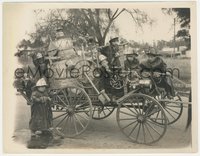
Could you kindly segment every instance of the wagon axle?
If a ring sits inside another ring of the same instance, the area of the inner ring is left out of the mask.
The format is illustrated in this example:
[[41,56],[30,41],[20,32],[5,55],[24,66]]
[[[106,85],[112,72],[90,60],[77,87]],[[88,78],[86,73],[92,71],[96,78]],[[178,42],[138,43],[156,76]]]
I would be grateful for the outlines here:
[[140,113],[137,117],[137,121],[140,123],[144,123],[146,120],[145,116],[141,114]]

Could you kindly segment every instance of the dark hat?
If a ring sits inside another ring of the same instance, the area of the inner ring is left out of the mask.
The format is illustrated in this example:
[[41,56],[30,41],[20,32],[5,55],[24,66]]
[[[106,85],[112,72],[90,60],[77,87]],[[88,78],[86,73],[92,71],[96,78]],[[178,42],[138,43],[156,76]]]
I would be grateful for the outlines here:
[[119,41],[119,37],[115,37],[113,38],[112,38],[108,41],[111,43],[117,41]]

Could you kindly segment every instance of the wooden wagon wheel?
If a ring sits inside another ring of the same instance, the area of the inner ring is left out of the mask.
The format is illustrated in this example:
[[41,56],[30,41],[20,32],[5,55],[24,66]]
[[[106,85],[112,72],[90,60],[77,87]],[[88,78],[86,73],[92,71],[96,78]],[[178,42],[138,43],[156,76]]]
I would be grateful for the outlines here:
[[84,88],[92,88],[92,86],[89,82],[87,78],[85,76],[84,72],[87,73],[88,77],[92,80],[95,85],[99,83],[99,79],[95,78],[94,75],[95,70],[96,66],[97,66],[95,62],[88,60],[82,60],[78,61],[75,65],[75,70],[76,68],[79,72],[79,74],[77,78],[78,81],[77,82],[81,84]]
[[[166,131],[167,127],[167,118],[163,109],[163,108],[158,101],[151,97],[150,96],[138,93],[133,93],[135,94],[129,94],[126,96],[124,98],[119,104],[117,111],[117,121],[119,126],[121,130],[132,142],[142,144],[151,144],[156,142],[160,140],[164,135]],[[152,121],[152,120],[156,119],[161,121],[164,123],[161,125]],[[156,112],[160,112],[160,116],[156,116]]]
[[[163,107],[168,120],[168,125],[175,123],[181,116],[183,111],[183,104],[181,103],[176,103],[170,102],[170,100],[171,99],[167,99],[167,101],[160,101],[160,103]],[[182,101],[181,97],[178,95],[177,95],[172,99],[171,100],[176,101]],[[158,120],[153,120],[156,122],[160,124],[163,124]],[[159,115],[159,112],[157,112],[157,115]],[[164,100],[166,99],[161,99]],[[159,99],[158,100],[159,102]]]
[[57,93],[53,96],[53,101],[54,105],[52,109],[53,113],[53,122],[54,128],[58,134],[63,136],[66,137],[74,137],[78,135],[79,135],[85,131],[89,123],[92,118],[92,104],[90,99],[86,92],[81,88],[77,87],[70,87],[72,86],[61,89],[55,90],[53,91]]
[[102,106],[97,106],[93,105],[93,109],[92,118],[96,120],[100,120],[105,118],[111,115],[115,109],[115,107],[111,106],[104,106],[102,110]]

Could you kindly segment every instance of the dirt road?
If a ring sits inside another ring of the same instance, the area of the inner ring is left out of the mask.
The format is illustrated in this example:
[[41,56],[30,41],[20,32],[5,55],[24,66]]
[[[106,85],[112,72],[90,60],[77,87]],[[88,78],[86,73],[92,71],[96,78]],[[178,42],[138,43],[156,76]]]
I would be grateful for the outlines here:
[[[92,120],[86,131],[81,135],[76,138],[71,139],[65,138],[62,145],[48,148],[93,148],[97,149],[106,148],[112,148],[123,149],[128,148],[132,149],[147,148],[182,148],[190,145],[191,139],[191,129],[185,131],[186,122],[187,118],[187,108],[184,108],[183,113],[181,117],[177,122],[173,124],[168,126],[167,131],[164,137],[158,142],[150,146],[138,144],[133,143],[128,140],[120,130],[118,127],[116,119],[116,110],[110,116],[103,120]],[[28,127],[28,123],[30,118],[30,107],[26,105],[26,101],[20,96],[18,96],[18,101],[16,115],[16,122],[14,135],[13,137],[16,141],[16,143],[24,144],[25,147],[27,141],[29,140],[30,134]]]

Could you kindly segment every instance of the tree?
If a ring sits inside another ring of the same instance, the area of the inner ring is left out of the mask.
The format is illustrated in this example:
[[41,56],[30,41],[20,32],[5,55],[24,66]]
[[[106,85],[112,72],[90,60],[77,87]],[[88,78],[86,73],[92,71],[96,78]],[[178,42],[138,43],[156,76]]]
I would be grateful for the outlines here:
[[169,9],[163,9],[163,11],[170,15],[172,15],[174,12],[176,15],[181,28],[182,29],[178,30],[176,36],[180,38],[182,38],[186,41],[188,49],[192,48],[191,47],[191,37],[189,32],[190,28],[190,8],[173,8]]
[[[123,13],[128,13],[138,27],[142,27],[143,24],[146,23],[152,24],[152,20],[148,17],[146,13],[137,9],[131,9],[131,10],[123,8],[124,9],[68,9],[52,9],[48,11],[47,15],[42,17],[36,24],[40,30],[40,28],[44,27],[42,26],[45,22],[45,26],[42,33],[45,34],[47,31],[50,35],[52,39],[53,38],[55,31],[56,27],[62,27],[63,30],[65,34],[75,40],[79,37],[81,36],[85,37],[86,36],[93,36],[97,42],[100,46],[105,44],[105,40],[111,28],[115,29],[114,21]],[[43,10],[35,10],[36,15],[44,13],[43,12]]]

